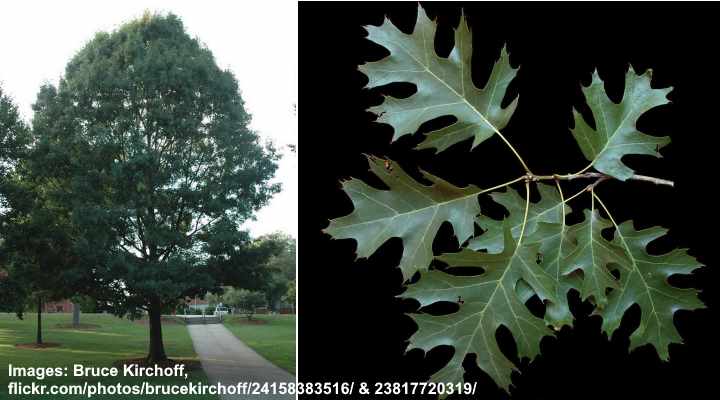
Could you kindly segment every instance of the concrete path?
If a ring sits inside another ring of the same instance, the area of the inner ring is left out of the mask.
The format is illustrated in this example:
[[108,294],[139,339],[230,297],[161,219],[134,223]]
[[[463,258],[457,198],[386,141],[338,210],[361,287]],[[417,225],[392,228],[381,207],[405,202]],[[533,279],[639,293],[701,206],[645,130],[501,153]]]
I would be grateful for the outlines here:
[[[295,377],[274,365],[265,359],[238,339],[221,324],[211,324],[207,325],[187,325],[195,350],[201,360],[204,370],[212,383],[220,382],[225,385],[236,385],[240,382],[295,382]],[[220,396],[222,400],[251,399],[259,400],[282,399],[294,399],[295,395],[251,395],[230,395]]]
[[172,317],[181,321],[187,325],[194,324],[210,324],[221,323],[223,319],[219,316],[211,315],[205,316],[207,315],[176,315]]

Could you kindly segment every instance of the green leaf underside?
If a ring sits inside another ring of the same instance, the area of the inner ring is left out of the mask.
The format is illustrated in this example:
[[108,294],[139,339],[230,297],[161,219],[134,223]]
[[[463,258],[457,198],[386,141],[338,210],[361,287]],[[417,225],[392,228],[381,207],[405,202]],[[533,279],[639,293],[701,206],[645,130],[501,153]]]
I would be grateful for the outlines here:
[[656,227],[635,231],[632,221],[626,221],[616,230],[613,243],[624,250],[629,260],[628,270],[621,270],[620,287],[610,292],[608,306],[600,313],[603,318],[602,330],[610,336],[619,326],[623,315],[634,303],[641,307],[641,319],[639,327],[630,335],[630,349],[647,344],[653,344],[661,359],[669,360],[669,343],[681,343],[682,339],[673,323],[673,314],[678,309],[692,310],[704,307],[703,303],[699,300],[695,289],[683,289],[671,286],[666,279],[672,274],[689,274],[694,270],[702,266],[695,258],[687,254],[687,249],[676,249],[664,255],[649,255],[645,247],[654,240],[665,235],[667,229]]
[[428,18],[424,10],[418,6],[417,20],[412,34],[405,34],[387,19],[381,26],[367,26],[368,39],[386,48],[391,55],[375,62],[369,62],[358,67],[369,79],[368,87],[376,87],[395,82],[405,82],[415,84],[418,91],[407,98],[386,97],[383,103],[369,110],[379,115],[378,121],[392,126],[394,130],[393,142],[404,135],[415,133],[423,123],[442,116],[451,115],[458,119],[455,123],[447,127],[428,133],[424,141],[418,145],[418,149],[433,148],[440,151],[469,138],[473,138],[473,148],[506,126],[517,105],[517,97],[505,108],[500,107],[508,86],[518,71],[510,66],[508,55],[504,47],[483,89],[475,87],[471,75],[472,35],[463,15],[455,32],[455,45],[448,58],[438,57],[434,49],[436,24]]
[[[476,354],[477,365],[492,377],[498,385],[508,391],[514,364],[501,353],[494,335],[502,324],[512,333],[520,358],[537,356],[542,337],[574,321],[568,305],[568,292],[573,289],[596,306],[595,313],[603,317],[602,330],[610,336],[617,330],[625,312],[634,304],[641,306],[641,324],[631,335],[631,349],[648,343],[654,346],[663,360],[669,359],[668,344],[682,341],[673,323],[673,313],[679,309],[691,310],[703,307],[696,290],[672,287],[666,280],[672,274],[689,274],[701,265],[682,248],[663,255],[648,255],[646,245],[667,232],[658,227],[635,231],[630,220],[617,227],[594,210],[584,210],[584,220],[574,225],[566,225],[565,217],[573,211],[562,200],[556,187],[538,182],[539,202],[528,204],[524,195],[511,188],[490,194],[493,200],[508,211],[503,221],[482,215],[477,198],[481,190],[473,185],[461,189],[423,171],[431,187],[416,181],[394,163],[369,156],[370,169],[389,189],[376,189],[355,178],[342,183],[355,208],[350,215],[333,220],[325,231],[336,239],[356,239],[358,257],[368,257],[390,238],[397,237],[403,240],[403,254],[399,265],[406,280],[419,270],[422,277],[398,297],[416,299],[423,307],[439,302],[458,302],[459,311],[446,315],[410,314],[419,327],[410,339],[409,349],[418,348],[427,351],[444,344],[454,347],[453,358],[430,378],[437,382],[463,382],[462,362],[468,354]],[[418,91],[406,99],[386,97],[382,105],[370,109],[379,115],[378,120],[394,127],[393,141],[417,131],[423,123],[442,116],[453,115],[458,122],[428,133],[417,148],[441,151],[472,137],[473,148],[505,127],[517,106],[517,97],[504,110],[500,105],[516,73],[504,48],[483,89],[475,88],[471,76],[471,33],[464,16],[455,32],[455,44],[449,58],[438,57],[434,50],[436,26],[420,7],[412,34],[404,34],[386,19],[380,27],[368,26],[368,38],[391,52],[387,58],[359,66],[369,79],[369,88],[397,82],[413,83]],[[621,160],[627,154],[660,156],[659,149],[669,143],[669,138],[646,135],[636,129],[637,120],[649,110],[668,103],[667,95],[673,88],[651,89],[651,71],[638,76],[631,67],[626,75],[623,99],[617,104],[608,97],[597,71],[583,92],[593,117],[587,122],[575,109],[572,133],[593,168],[622,181],[635,174]],[[453,268],[480,267],[484,272],[473,276],[458,276],[438,269],[427,270],[433,258],[432,243],[442,223],[450,222],[462,248],[459,252],[435,257]],[[535,317],[524,304],[536,294],[545,305],[544,318]],[[474,223],[484,231],[474,237]],[[613,230],[613,240],[602,237]]]
[[[571,208],[567,205],[563,208],[558,191],[554,186],[538,183],[537,187],[540,194],[540,201],[531,204],[529,210],[525,233],[528,236],[533,234],[537,228],[538,223],[544,222],[549,223],[560,223],[563,219],[563,211],[566,215],[571,212]],[[476,219],[477,224],[485,231],[481,235],[470,240],[468,247],[474,250],[485,250],[491,253],[500,253],[503,249],[503,221],[493,219],[484,215],[479,215]],[[493,200],[504,207],[508,212],[507,222],[510,226],[513,237],[517,239],[522,228],[526,200],[522,195],[512,188],[508,188],[505,192],[495,192],[490,195]]]
[[460,252],[442,255],[437,258],[453,267],[481,267],[485,270],[481,275],[461,277],[435,270],[424,273],[418,282],[410,286],[400,297],[417,299],[422,306],[442,301],[455,302],[462,298],[462,304],[458,312],[446,315],[411,314],[419,329],[410,339],[410,349],[419,348],[427,351],[439,345],[450,345],[456,349],[449,363],[432,376],[430,380],[438,382],[461,382],[463,378],[462,362],[467,354],[476,353],[478,366],[492,377],[497,384],[508,390],[513,363],[502,354],[495,338],[496,330],[503,324],[513,334],[520,356],[532,358],[539,353],[539,344],[542,337],[550,333],[544,321],[531,314],[516,293],[516,286],[521,279],[543,300],[555,301],[554,281],[536,262],[537,246],[517,246],[507,226],[504,237],[505,243],[503,253],[491,254],[464,249]]
[[601,233],[604,229],[611,228],[613,224],[600,216],[598,210],[584,210],[585,220],[568,228],[568,236],[574,238],[577,244],[562,262],[563,274],[569,274],[578,269],[583,271],[582,285],[577,288],[584,300],[592,296],[594,304],[602,308],[607,304],[606,289],[618,287],[615,277],[610,272],[613,265],[623,266],[628,262],[621,248],[603,238]]
[[622,157],[629,154],[661,156],[658,150],[670,142],[669,137],[659,137],[647,135],[637,130],[636,123],[640,116],[651,109],[669,102],[666,96],[673,88],[651,89],[651,70],[642,75],[637,75],[631,66],[626,75],[624,94],[620,103],[614,103],[606,94],[603,83],[596,70],[589,86],[582,89],[593,116],[596,129],[591,128],[578,111],[573,110],[575,127],[571,131],[586,158],[590,161],[595,169],[620,180],[627,180],[635,172],[621,162]]
[[[545,320],[555,328],[573,324],[566,293],[580,283],[578,276],[562,274],[562,258],[573,243],[567,235],[567,227],[563,224],[564,216],[572,211],[568,205],[562,203],[559,193],[555,187],[537,182],[540,199],[537,203],[530,203],[525,231],[528,243],[538,243],[540,247],[538,253],[543,258],[542,266],[556,280],[556,302],[546,304]],[[503,251],[503,221],[493,219],[480,214],[476,219],[477,224],[486,232],[468,242],[468,248],[475,250],[485,250],[490,253],[498,253]],[[507,222],[511,227],[513,238],[517,240],[522,228],[525,204],[525,199],[515,190],[510,188],[505,192],[496,192],[490,195],[495,202],[503,206],[508,212]],[[530,287],[521,280],[517,286],[518,295],[523,303],[535,294]]]
[[373,157],[368,157],[370,170],[388,186],[389,190],[376,189],[357,179],[351,179],[343,183],[343,189],[351,199],[355,208],[352,214],[331,221],[325,232],[337,239],[355,239],[357,243],[357,253],[359,257],[369,257],[384,243],[391,238],[397,237],[403,240],[403,254],[399,265],[405,279],[409,279],[417,270],[426,270],[433,258],[432,247],[433,240],[443,222],[447,221],[451,224],[460,244],[465,241],[474,234],[473,219],[480,211],[477,195],[481,190],[473,184],[462,189],[426,172],[422,172],[425,178],[434,184],[428,187],[416,181],[406,173],[396,164],[392,162],[386,167],[386,161]]
[[[493,199],[508,210],[508,217],[500,223],[503,242],[499,245],[494,237],[497,233],[497,221],[480,216],[478,221],[486,231],[457,253],[440,255],[436,258],[452,267],[482,267],[485,273],[475,276],[456,276],[437,270],[427,271],[399,297],[417,299],[423,307],[440,301],[461,302],[458,312],[446,315],[411,314],[419,328],[411,338],[409,349],[418,348],[428,351],[438,345],[451,345],[455,351],[451,361],[430,378],[437,382],[462,382],[463,375],[462,363],[467,354],[476,354],[478,366],[491,376],[499,386],[507,390],[514,365],[500,350],[495,340],[496,329],[501,325],[509,329],[515,339],[519,356],[532,358],[538,354],[541,337],[552,333],[548,325],[557,329],[574,321],[566,298],[572,288],[597,306],[595,313],[603,317],[603,331],[610,335],[618,328],[623,315],[635,303],[642,309],[641,325],[631,336],[631,349],[646,344],[653,344],[662,359],[668,359],[668,344],[682,341],[671,319],[677,309],[696,309],[702,307],[694,289],[681,289],[670,286],[666,279],[671,274],[687,274],[701,265],[684,250],[676,250],[662,256],[649,256],[645,250],[646,244],[664,234],[665,230],[657,227],[635,232],[630,221],[621,225],[612,242],[601,236],[604,230],[613,228],[612,222],[601,217],[597,210],[585,210],[583,222],[567,226],[564,218],[570,211],[552,186],[538,183],[540,201],[530,204],[523,243],[517,247],[525,201],[513,188],[493,195]],[[332,221],[326,232],[337,238],[352,238],[358,240],[358,255],[366,258],[391,237],[401,237],[404,247],[401,268],[406,279],[419,270],[426,270],[432,259],[432,241],[443,221],[450,221],[461,244],[473,235],[472,216],[480,213],[477,196],[481,189],[473,186],[458,188],[427,173],[422,173],[434,185],[426,186],[417,182],[392,162],[369,156],[370,170],[388,186],[390,190],[378,190],[354,179],[342,184],[356,207],[352,214]],[[546,306],[545,318],[536,318],[523,303],[536,294]],[[621,272],[619,281],[609,272],[616,268]]]
[[[467,354],[476,353],[478,366],[491,376],[501,388],[508,389],[513,365],[500,351],[495,340],[495,332],[500,325],[506,326],[514,336],[519,356],[533,358],[539,351],[539,342],[544,335],[551,334],[546,325],[558,327],[573,324],[567,301],[567,292],[574,288],[597,304],[605,304],[594,311],[603,317],[603,331],[610,336],[619,327],[622,316],[636,302],[642,309],[641,325],[631,336],[631,349],[646,344],[653,344],[662,359],[668,360],[668,344],[682,341],[672,321],[674,311],[681,309],[691,310],[703,307],[695,290],[672,287],[666,280],[671,274],[688,274],[702,265],[680,248],[662,256],[648,255],[645,249],[648,243],[665,234],[666,230],[658,227],[635,232],[631,221],[621,224],[612,242],[601,237],[601,231],[614,226],[595,211],[585,210],[585,221],[571,226],[558,223],[539,222],[535,231],[519,248],[511,234],[509,219],[505,224],[503,253],[495,254],[464,249],[460,253],[445,254],[436,258],[452,267],[482,267],[486,272],[476,276],[457,276],[436,270],[426,272],[399,297],[416,299],[423,307],[440,301],[461,302],[458,312],[446,315],[411,314],[419,329],[411,338],[409,349],[418,348],[428,351],[439,345],[452,345],[456,351],[449,363],[432,376],[431,380],[439,382],[461,382],[463,377],[462,363]],[[537,295],[546,305],[545,321],[530,314],[524,302],[533,295]],[[609,272],[611,266],[618,266],[622,273],[618,282]],[[583,278],[571,272],[581,268],[585,273]],[[543,254],[541,265],[537,265],[536,254]],[[606,288],[613,288],[606,297]]]
[[[557,329],[565,325],[572,325],[573,317],[570,311],[567,295],[570,290],[581,286],[582,280],[577,274],[565,274],[564,262],[569,254],[576,246],[574,239],[568,233],[568,227],[562,222],[556,223],[538,222],[536,231],[525,241],[529,244],[537,243],[539,247],[539,252],[542,256],[542,268],[556,281],[555,292],[555,302],[546,303],[545,321]],[[524,302],[535,293],[527,285],[524,289],[529,291],[521,296]]]

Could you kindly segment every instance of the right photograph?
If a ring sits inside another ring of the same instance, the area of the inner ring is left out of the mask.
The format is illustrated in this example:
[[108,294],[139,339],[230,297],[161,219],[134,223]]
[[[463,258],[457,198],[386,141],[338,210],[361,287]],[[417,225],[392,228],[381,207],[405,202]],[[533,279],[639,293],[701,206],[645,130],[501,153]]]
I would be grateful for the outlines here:
[[299,310],[298,377],[301,382],[341,382],[349,385],[353,395],[372,398],[574,399],[579,398],[701,398],[714,387],[713,357],[719,349],[710,326],[717,320],[718,279],[714,227],[718,223],[713,176],[717,137],[714,133],[715,100],[720,84],[712,69],[716,65],[713,20],[720,10],[715,6],[667,4],[535,3],[364,3],[336,4],[299,2],[301,138],[305,149],[300,176]]

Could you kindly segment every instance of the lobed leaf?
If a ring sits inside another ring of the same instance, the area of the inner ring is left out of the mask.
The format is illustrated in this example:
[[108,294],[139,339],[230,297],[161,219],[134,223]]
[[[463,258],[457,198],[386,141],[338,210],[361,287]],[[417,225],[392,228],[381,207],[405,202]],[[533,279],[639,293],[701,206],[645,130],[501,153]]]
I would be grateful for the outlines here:
[[645,344],[653,344],[661,359],[668,360],[669,356],[668,347],[670,343],[681,343],[682,339],[673,323],[673,315],[678,309],[692,310],[704,307],[703,303],[699,300],[695,289],[683,289],[671,286],[666,279],[673,274],[689,274],[702,265],[684,249],[676,249],[664,255],[649,255],[645,247],[651,242],[665,235],[666,229],[658,227],[649,228],[638,231],[634,229],[632,221],[626,221],[618,226],[612,243],[624,250],[630,263],[621,271],[619,287],[610,293],[608,306],[598,312],[603,318],[602,330],[610,336],[619,326],[623,315],[634,303],[641,307],[641,318],[639,327],[630,335],[630,350]]
[[405,135],[415,133],[423,123],[441,116],[451,115],[457,118],[457,122],[449,126],[429,133],[417,149],[432,148],[441,151],[466,139],[473,138],[473,148],[506,126],[517,105],[517,97],[505,108],[500,107],[508,86],[518,71],[510,66],[508,54],[504,48],[484,87],[480,90],[474,85],[471,75],[472,36],[465,17],[461,17],[459,26],[455,31],[455,45],[448,58],[439,57],[434,50],[436,24],[428,18],[422,7],[418,7],[417,20],[412,34],[405,34],[387,19],[381,26],[367,26],[368,39],[386,48],[391,54],[379,61],[366,63],[358,68],[369,78],[368,87],[376,87],[395,82],[405,82],[415,84],[417,92],[407,98],[386,97],[384,103],[369,110],[379,115],[378,121],[392,125],[394,132],[393,141]]
[[474,234],[473,218],[480,212],[477,196],[481,190],[473,184],[462,189],[426,172],[422,172],[425,179],[433,183],[430,187],[419,183],[402,170],[397,164],[373,157],[368,157],[370,170],[388,186],[389,190],[376,189],[357,179],[352,179],[343,183],[343,189],[352,201],[355,209],[350,215],[332,220],[324,231],[336,239],[355,239],[357,243],[357,252],[360,257],[369,257],[384,243],[391,238],[396,237],[402,239],[404,248],[400,264],[404,279],[409,279],[417,270],[426,270],[433,258],[432,243],[442,223],[446,221],[450,222],[460,243],[465,241]]
[[583,88],[583,93],[592,112],[596,128],[592,129],[579,112],[573,110],[575,127],[571,130],[583,153],[595,169],[622,181],[631,177],[635,172],[621,162],[622,157],[629,154],[649,155],[661,157],[658,150],[670,142],[669,137],[659,137],[647,135],[638,131],[635,125],[640,116],[651,109],[669,102],[666,96],[673,88],[651,89],[651,69],[642,75],[637,75],[631,66],[626,74],[624,94],[620,103],[614,103],[606,94],[603,83],[596,70],[589,86]]
[[[568,227],[565,220],[571,210],[555,187],[538,183],[539,201],[531,203],[512,188],[491,194],[492,199],[507,210],[507,216],[500,221],[481,214],[477,198],[481,190],[474,186],[460,188],[424,172],[432,186],[421,184],[389,161],[369,157],[370,170],[388,186],[388,190],[376,189],[355,178],[342,184],[356,209],[349,215],[333,220],[325,231],[337,239],[355,238],[359,257],[368,257],[393,236],[403,240],[403,254],[399,265],[406,280],[419,270],[422,278],[398,297],[416,299],[423,307],[440,302],[457,302],[460,308],[454,313],[436,316],[420,312],[411,316],[419,327],[410,339],[410,348],[429,350],[442,344],[454,347],[453,357],[431,379],[438,382],[462,382],[465,356],[475,353],[478,366],[492,377],[499,386],[508,390],[515,365],[501,352],[495,337],[498,328],[505,325],[515,340],[520,357],[532,358],[539,353],[540,338],[553,332],[547,326],[557,328],[574,323],[568,304],[568,292],[573,289],[596,305],[595,313],[603,317],[602,330],[609,335],[616,331],[625,312],[636,303],[642,310],[641,324],[631,336],[631,348],[652,343],[663,360],[668,358],[668,344],[682,341],[672,321],[675,310],[703,307],[694,290],[674,287],[666,281],[671,274],[687,274],[702,265],[681,248],[660,256],[647,254],[646,245],[666,232],[661,227],[636,231],[630,221],[619,225],[602,217],[594,207],[584,211],[584,221]],[[423,123],[442,116],[455,116],[455,124],[429,132],[417,148],[441,151],[472,137],[472,148],[504,129],[517,106],[517,97],[504,109],[501,104],[511,81],[517,74],[504,47],[483,89],[476,88],[471,78],[472,34],[463,15],[454,34],[455,44],[448,58],[439,57],[434,50],[436,27],[420,6],[412,34],[405,34],[386,19],[381,26],[368,26],[368,39],[388,49],[390,56],[359,66],[373,88],[397,82],[414,83],[417,92],[406,98],[385,97],[383,104],[370,109],[379,115],[378,121],[393,126],[394,140],[417,131]],[[659,149],[669,143],[669,138],[651,136],[637,131],[637,120],[649,110],[668,103],[667,95],[673,88],[652,89],[651,70],[639,76],[631,67],[625,77],[624,95],[618,104],[610,100],[596,71],[589,86],[582,89],[593,117],[587,120],[574,110],[573,135],[591,166],[601,173],[625,181],[635,173],[621,161],[626,154],[660,156]],[[436,257],[453,268],[482,267],[482,274],[462,277],[442,270],[427,270],[433,258],[432,243],[443,222],[450,222],[461,245],[468,242],[460,252]],[[535,317],[523,303],[536,294],[545,305],[544,318]],[[475,221],[484,232],[473,238]],[[612,241],[602,236],[614,227]],[[620,271],[619,280],[611,272]]]
[[[565,325],[572,325],[573,317],[570,311],[568,300],[568,292],[572,289],[581,288],[582,280],[577,274],[566,274],[565,261],[577,246],[575,239],[570,235],[567,225],[562,221],[558,223],[541,222],[537,224],[537,229],[527,240],[528,244],[535,243],[539,245],[538,251],[541,256],[542,261],[539,265],[556,281],[554,302],[547,302],[544,318],[550,325],[558,329]],[[525,295],[524,301],[536,293],[531,292]]]
[[578,270],[583,270],[583,277],[582,284],[577,288],[583,299],[592,298],[593,302],[602,309],[607,303],[606,289],[619,287],[615,278],[610,272],[613,265],[625,265],[627,261],[622,250],[613,243],[603,238],[601,231],[614,226],[611,222],[601,217],[598,211],[594,210],[584,210],[585,220],[568,228],[568,235],[576,241],[577,245],[562,261],[562,273],[566,275]]
[[521,281],[526,283],[543,300],[555,302],[555,280],[536,264],[537,246],[522,245],[518,247],[510,232],[507,224],[504,235],[504,251],[498,255],[464,249],[458,253],[445,254],[437,258],[452,267],[482,267],[485,273],[475,276],[457,276],[435,270],[424,273],[418,282],[409,286],[400,297],[417,299],[422,306],[442,301],[456,302],[462,300],[459,311],[448,315],[434,316],[420,313],[411,315],[419,329],[410,339],[410,349],[419,348],[427,351],[439,345],[450,345],[456,349],[451,360],[430,378],[437,382],[460,382],[464,379],[462,363],[467,354],[475,354],[478,366],[507,391],[514,364],[503,355],[496,341],[495,334],[500,325],[507,327],[514,336],[520,357],[534,358],[540,351],[539,344],[542,337],[551,333],[543,320],[532,315],[518,296],[515,286]]

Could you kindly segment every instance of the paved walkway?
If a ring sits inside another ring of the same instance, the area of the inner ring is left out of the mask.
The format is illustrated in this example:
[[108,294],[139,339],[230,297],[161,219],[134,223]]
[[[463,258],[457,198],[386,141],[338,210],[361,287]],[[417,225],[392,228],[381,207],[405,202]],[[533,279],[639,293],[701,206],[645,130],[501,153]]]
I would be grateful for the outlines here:
[[211,315],[175,315],[174,318],[183,321],[186,325],[195,324],[208,324],[221,323],[223,319],[219,316]]
[[[239,382],[294,382],[295,378],[290,374],[274,365],[265,359],[238,339],[221,324],[211,324],[207,325],[187,325],[195,350],[201,360],[204,370],[212,383],[220,382],[226,385],[235,385]],[[226,395],[220,398],[224,400],[249,399],[261,400],[279,399],[294,399],[295,395]]]

